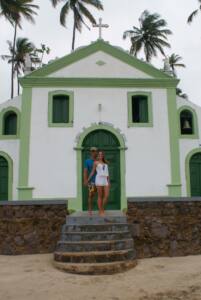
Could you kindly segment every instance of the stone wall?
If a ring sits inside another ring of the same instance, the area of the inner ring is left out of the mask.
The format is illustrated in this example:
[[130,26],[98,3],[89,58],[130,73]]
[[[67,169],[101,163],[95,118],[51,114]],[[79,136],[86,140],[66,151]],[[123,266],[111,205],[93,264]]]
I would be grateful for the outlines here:
[[180,256],[201,254],[201,198],[199,199],[178,198],[174,199],[161,199],[156,200],[152,199],[147,200],[143,199],[129,199],[128,204],[128,216],[129,222],[133,224],[132,229],[135,246],[138,258],[162,256]]
[[38,253],[49,253],[54,251],[56,244],[59,239],[61,232],[61,228],[65,221],[67,210],[66,201],[43,201],[22,202],[16,201],[14,202],[0,202],[0,255],[7,255],[31,254]]

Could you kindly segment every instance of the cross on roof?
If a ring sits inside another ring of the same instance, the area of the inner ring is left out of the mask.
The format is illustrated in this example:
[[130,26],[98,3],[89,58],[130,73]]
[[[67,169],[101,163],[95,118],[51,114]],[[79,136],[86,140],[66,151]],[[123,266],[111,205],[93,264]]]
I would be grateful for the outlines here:
[[93,27],[98,28],[99,28],[99,39],[102,39],[102,30],[103,28],[107,28],[110,26],[107,24],[103,24],[102,22],[102,18],[99,18],[99,23],[98,24],[94,24]]

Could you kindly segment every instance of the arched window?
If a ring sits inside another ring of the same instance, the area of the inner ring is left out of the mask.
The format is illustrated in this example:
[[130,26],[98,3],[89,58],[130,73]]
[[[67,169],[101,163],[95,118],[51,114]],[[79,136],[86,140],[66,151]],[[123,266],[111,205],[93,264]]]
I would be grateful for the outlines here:
[[185,109],[186,110],[182,110],[180,114],[180,125],[181,135],[193,135],[195,133],[193,113],[189,110]]
[[3,135],[17,135],[17,115],[16,113],[12,111],[8,111],[7,114],[6,112],[3,118]]

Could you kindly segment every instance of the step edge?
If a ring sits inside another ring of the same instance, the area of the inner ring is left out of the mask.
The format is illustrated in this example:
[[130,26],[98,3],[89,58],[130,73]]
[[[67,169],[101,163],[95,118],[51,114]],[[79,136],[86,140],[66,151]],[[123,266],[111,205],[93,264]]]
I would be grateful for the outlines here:
[[78,244],[100,244],[104,243],[107,244],[120,242],[129,241],[133,241],[133,242],[135,241],[131,238],[125,238],[127,239],[113,240],[96,240],[90,241],[92,240],[86,241],[88,240],[84,241],[65,241],[61,240],[56,243],[59,244],[68,244],[66,245],[71,244],[69,245]]
[[55,250],[54,255],[73,256],[88,256],[95,255],[95,256],[111,254],[124,254],[130,252],[135,252],[134,249],[135,248],[130,248],[122,250],[117,250],[101,251],[92,251],[84,252],[86,251],[80,252],[64,252],[56,251]]

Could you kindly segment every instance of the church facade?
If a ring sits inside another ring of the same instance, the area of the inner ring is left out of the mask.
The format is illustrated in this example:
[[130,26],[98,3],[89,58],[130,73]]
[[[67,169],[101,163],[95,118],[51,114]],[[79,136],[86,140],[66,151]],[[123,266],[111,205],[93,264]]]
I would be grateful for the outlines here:
[[148,64],[131,56],[120,48],[112,46],[103,40],[99,40],[87,46],[79,48],[72,53],[47,65],[27,75],[20,80],[23,91],[21,96],[0,104],[0,200],[38,200],[65,199],[69,201],[69,207],[76,210],[82,210],[87,208],[87,195],[82,178],[84,161],[89,154],[90,147],[95,146],[104,151],[108,161],[111,180],[111,191],[109,201],[109,209],[123,209],[127,207],[127,197],[172,197],[201,196],[201,150],[200,146],[201,116],[201,108],[189,101],[176,96],[176,88],[179,81],[163,71],[159,70]]

